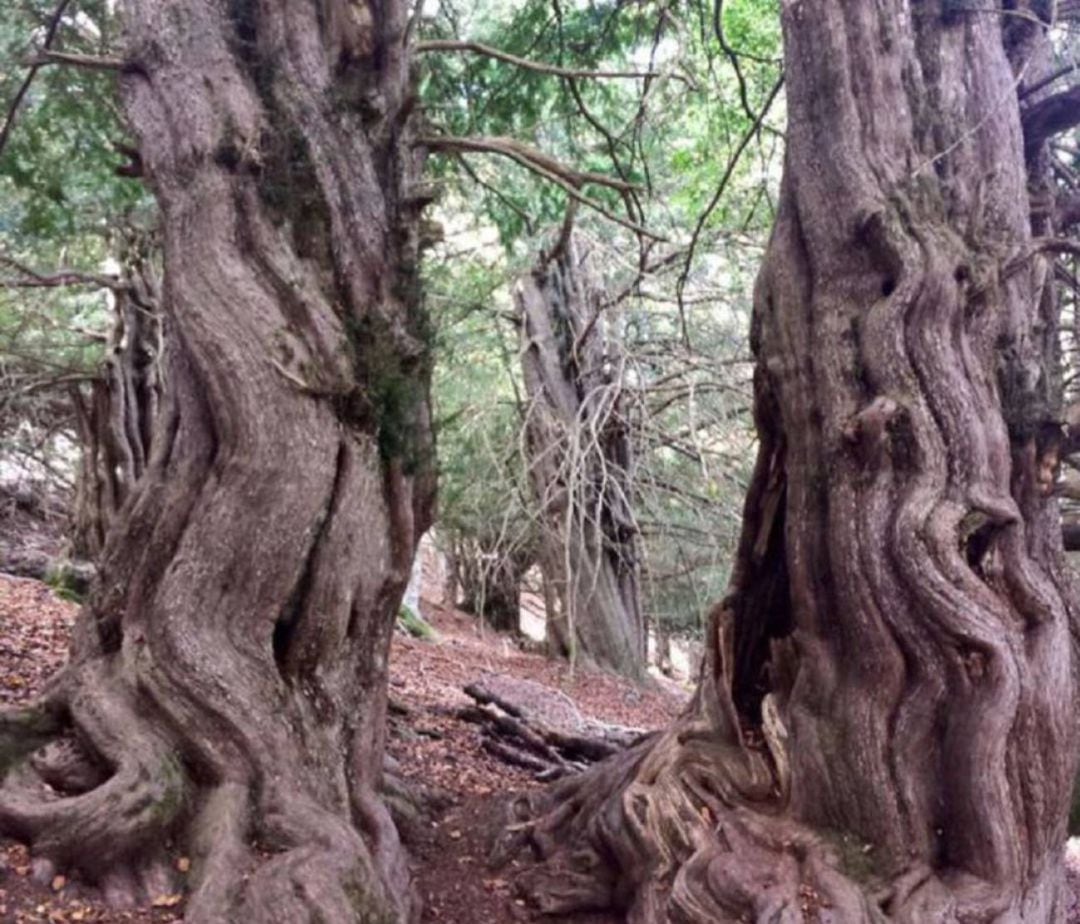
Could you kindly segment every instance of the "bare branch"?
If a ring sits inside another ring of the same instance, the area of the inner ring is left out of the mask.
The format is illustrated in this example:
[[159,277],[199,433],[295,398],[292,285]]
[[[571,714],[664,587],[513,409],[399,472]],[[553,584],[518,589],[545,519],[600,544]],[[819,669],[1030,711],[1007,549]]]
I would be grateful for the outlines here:
[[657,77],[660,73],[652,71],[598,71],[583,69],[566,68],[523,58],[501,51],[485,44],[468,41],[446,40],[432,40],[417,43],[414,47],[416,53],[441,52],[469,52],[499,60],[527,70],[561,77],[579,79],[641,79]]
[[44,49],[24,63],[35,69],[50,65],[63,65],[98,71],[119,71],[131,68],[130,63],[118,58],[59,52]]
[[422,136],[416,139],[415,144],[437,151],[441,150],[457,153],[464,151],[499,154],[508,157],[532,172],[563,188],[573,199],[597,212],[606,218],[640,235],[661,241],[666,239],[645,227],[616,215],[599,202],[584,195],[579,190],[580,185],[593,183],[622,191],[627,187],[622,182],[599,174],[578,172],[545,154],[511,139],[497,138],[466,138],[443,136]]
[[1020,100],[1026,99],[1035,93],[1064,76],[1074,72],[1080,65],[1076,63],[1072,63],[1062,67],[1029,87],[1023,87],[1018,95]]
[[685,346],[690,347],[684,307],[683,294],[690,272],[695,251],[699,237],[708,219],[720,201],[727,186],[744,151],[754,136],[759,132],[764,121],[783,84],[782,73],[774,85],[753,124],[740,141],[728,162],[714,195],[698,219],[686,251],[686,259],[676,287],[680,320]]
[[1030,158],[1047,139],[1070,129],[1080,124],[1080,84],[1067,90],[1039,101],[1023,112],[1022,117],[1026,155]]
[[529,236],[534,234],[533,222],[528,213],[514,202],[504,193],[495,186],[481,178],[468,162],[466,158],[459,153],[457,159],[463,169],[473,181],[483,188],[487,190],[520,217]]
[[13,258],[0,253],[0,265],[6,265],[20,274],[21,278],[11,279],[0,279],[0,288],[47,288],[69,286],[90,286],[118,291],[127,289],[127,285],[115,276],[93,274],[75,270],[61,269],[49,274],[44,274]]
[[460,151],[498,154],[510,158],[531,169],[541,169],[561,179],[577,188],[591,184],[605,186],[620,192],[625,192],[635,189],[632,185],[606,175],[593,172],[581,172],[541,151],[509,137],[489,137],[421,136],[416,142],[432,150]]

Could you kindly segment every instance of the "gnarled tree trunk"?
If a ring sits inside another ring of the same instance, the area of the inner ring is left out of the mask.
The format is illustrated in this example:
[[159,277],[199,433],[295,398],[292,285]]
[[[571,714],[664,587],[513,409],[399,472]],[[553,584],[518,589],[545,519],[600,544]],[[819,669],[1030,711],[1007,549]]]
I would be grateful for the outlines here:
[[82,453],[76,478],[71,541],[72,552],[77,558],[95,561],[103,549],[106,535],[146,469],[151,455],[155,420],[163,397],[163,322],[160,310],[159,282],[149,258],[141,255],[127,266],[122,283],[114,289],[113,324],[109,332],[101,377],[90,383],[88,396],[76,385],[71,392]]
[[408,876],[394,825],[380,797],[388,646],[417,539],[430,522],[432,491],[426,326],[416,284],[418,214],[424,202],[410,136],[406,4],[393,0],[370,7],[337,0],[247,0],[226,4],[186,0],[131,0],[122,4],[129,43],[121,90],[146,174],[161,207],[164,254],[163,309],[169,324],[168,387],[145,471],[106,542],[96,589],[79,619],[70,665],[37,703],[0,721],[9,768],[0,791],[0,828],[28,840],[37,856],[97,880],[119,894],[162,889],[170,842],[193,859],[188,921],[401,921],[411,916]]
[[1026,21],[939,3],[790,0],[782,5],[790,128],[779,212],[755,294],[756,420],[761,443],[730,595],[712,616],[705,667],[693,705],[672,730],[594,771],[520,804],[522,836],[546,858],[528,882],[543,908],[622,905],[632,922],[799,921],[808,912],[845,922],[1062,921],[1066,907],[1062,847],[1077,750],[1076,593],[1063,565],[1058,508],[1039,475],[1044,433],[1058,426],[1053,315],[1043,296],[1048,274],[1032,243],[1017,83],[1024,61],[1009,62],[1019,40],[1043,41],[1043,28]]
[[543,255],[535,271],[520,280],[514,292],[523,336],[522,365],[528,403],[525,425],[530,479],[536,494],[542,522],[540,560],[549,594],[558,605],[547,612],[548,645],[553,655],[575,657],[580,654],[633,678],[644,676],[647,631],[640,603],[639,537],[632,509],[634,457],[623,386],[623,357],[602,313],[599,294],[591,279],[587,254],[572,235],[565,232],[550,254]]

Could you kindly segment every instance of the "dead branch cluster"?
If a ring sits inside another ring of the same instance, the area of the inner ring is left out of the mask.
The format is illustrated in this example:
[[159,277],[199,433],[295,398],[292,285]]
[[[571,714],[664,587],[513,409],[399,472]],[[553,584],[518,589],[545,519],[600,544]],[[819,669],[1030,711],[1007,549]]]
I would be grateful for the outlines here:
[[484,748],[503,762],[532,771],[539,780],[547,781],[580,771],[642,740],[648,734],[644,730],[598,722],[584,717],[570,697],[533,681],[502,675],[486,674],[463,688],[475,702],[458,710],[459,718],[480,726]]

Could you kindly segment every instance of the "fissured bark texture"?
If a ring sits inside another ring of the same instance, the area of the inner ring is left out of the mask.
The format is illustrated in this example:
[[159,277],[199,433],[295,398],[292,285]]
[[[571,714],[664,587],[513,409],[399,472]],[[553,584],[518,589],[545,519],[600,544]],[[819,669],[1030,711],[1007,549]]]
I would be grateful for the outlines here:
[[776,436],[769,448],[786,478],[783,549],[789,584],[792,633],[784,651],[789,663],[770,679],[790,736],[792,814],[802,822],[853,834],[871,850],[876,868],[894,873],[922,864],[963,902],[1030,920],[1048,920],[1060,897],[1061,844],[1075,765],[1076,707],[1070,594],[1064,576],[1057,505],[1037,490],[1037,436],[1059,414],[1040,310],[1047,266],[1031,253],[1027,180],[1014,74],[1003,41],[1003,17],[930,12],[933,5],[788,3],[785,24],[789,116],[788,145],[779,215],[759,284],[754,325],[759,396]]
[[[405,3],[368,4],[329,0],[131,0],[122,4],[128,43],[122,95],[147,180],[160,203],[164,253],[163,308],[169,323],[167,394],[145,472],[106,543],[97,590],[80,618],[72,662],[40,704],[7,719],[8,759],[17,761],[0,792],[0,826],[29,840],[36,855],[99,880],[117,895],[162,889],[168,842],[193,859],[187,919],[198,922],[399,921],[412,914],[407,872],[394,825],[380,798],[388,646],[417,538],[429,524],[432,498],[428,344],[416,280],[418,214],[425,200],[412,147]],[[18,754],[59,734],[24,763]]]
[[[808,909],[835,921],[1062,921],[1067,903],[1062,868],[1066,816],[1076,763],[1075,594],[1063,563],[1059,514],[1038,471],[1046,433],[1059,427],[1054,317],[1042,295],[1053,277],[1033,246],[1017,85],[1029,54],[1015,55],[1013,20],[936,3],[786,0],[783,9],[788,114],[787,152],[777,220],[755,293],[756,417],[761,443],[730,595],[713,615],[707,662],[693,707],[675,728],[610,765],[519,807],[527,839],[546,861],[529,879],[535,897],[549,911],[596,904],[623,906],[632,922],[799,921]],[[1030,48],[1046,37],[1028,22]]]

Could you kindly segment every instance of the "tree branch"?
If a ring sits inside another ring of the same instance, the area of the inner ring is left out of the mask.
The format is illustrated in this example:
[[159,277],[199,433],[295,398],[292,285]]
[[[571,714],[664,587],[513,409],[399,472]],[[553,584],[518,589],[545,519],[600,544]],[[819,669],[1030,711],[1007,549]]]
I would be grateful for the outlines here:
[[626,192],[635,188],[631,185],[607,175],[591,172],[582,172],[557,160],[549,155],[509,137],[489,137],[421,136],[416,143],[432,150],[459,151],[499,154],[510,158],[531,169],[541,169],[578,188],[590,184],[605,186],[620,192]]
[[1080,124],[1080,84],[1067,90],[1039,101],[1023,112],[1022,123],[1025,140],[1025,154],[1030,159],[1043,143],[1049,138]]
[[[13,98],[0,131],[0,155],[3,152],[21,105],[40,67],[39,65],[32,65],[28,71],[21,85]],[[48,50],[54,41],[60,25],[63,15],[71,0],[60,0],[48,23],[42,49]]]
[[6,265],[25,277],[20,279],[0,279],[0,288],[43,288],[86,285],[118,291],[124,290],[128,287],[117,277],[104,275],[92,274],[74,270],[62,269],[50,274],[44,274],[8,256],[0,254],[0,265]]
[[131,68],[131,64],[119,58],[60,52],[44,49],[25,63],[35,69],[50,65],[66,65],[85,69],[103,71],[120,71]]
[[648,71],[597,71],[582,69],[567,68],[523,58],[501,51],[485,44],[468,41],[444,40],[432,40],[418,43],[414,46],[415,53],[442,52],[469,52],[499,60],[532,71],[567,78],[596,79],[645,79],[659,76],[658,72]]
[[616,215],[599,202],[580,193],[580,186],[589,183],[606,186],[624,193],[631,188],[618,180],[599,174],[579,172],[559,162],[547,155],[512,139],[500,138],[468,138],[445,136],[420,136],[414,143],[434,151],[492,153],[508,157],[532,172],[561,187],[574,199],[612,221],[638,234],[660,241],[667,240],[641,225]]
[[483,188],[487,190],[520,217],[530,237],[534,234],[533,223],[528,213],[514,202],[500,190],[480,177],[464,157],[458,152],[457,159],[463,169],[473,181]]
[[1068,75],[1077,69],[1080,65],[1076,63],[1072,63],[1062,67],[1029,87],[1023,87],[1018,95],[1020,100],[1024,100],[1040,90],[1064,76]]
[[754,136],[759,132],[764,121],[783,84],[784,78],[782,73],[774,85],[749,131],[743,136],[731,157],[721,178],[713,197],[699,217],[686,250],[686,257],[682,271],[676,285],[677,301],[684,344],[689,349],[690,344],[685,315],[685,304],[683,300],[683,293],[690,274],[693,259],[699,237],[708,219],[720,201],[727,186],[744,151]]

